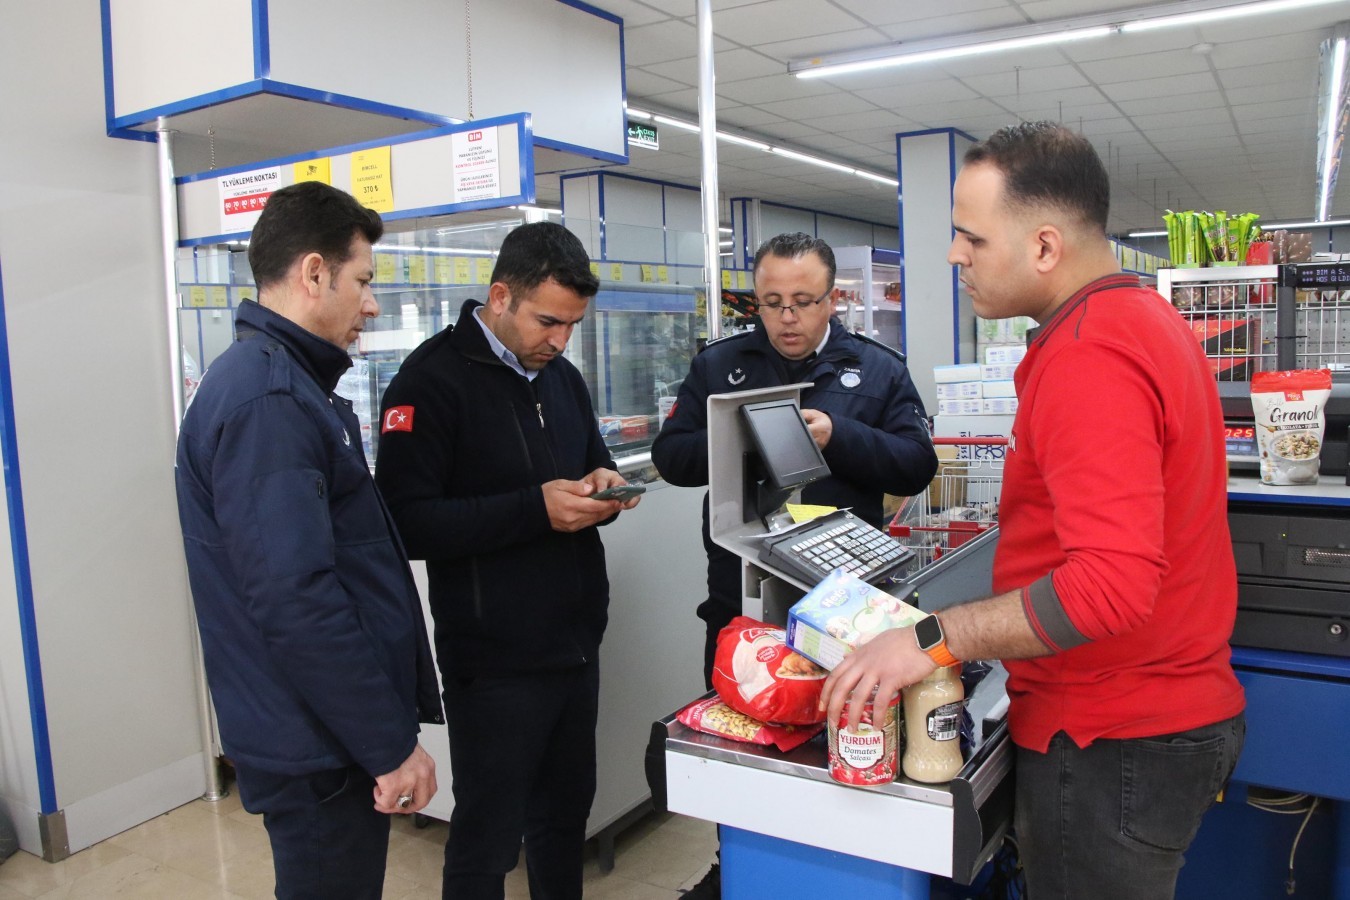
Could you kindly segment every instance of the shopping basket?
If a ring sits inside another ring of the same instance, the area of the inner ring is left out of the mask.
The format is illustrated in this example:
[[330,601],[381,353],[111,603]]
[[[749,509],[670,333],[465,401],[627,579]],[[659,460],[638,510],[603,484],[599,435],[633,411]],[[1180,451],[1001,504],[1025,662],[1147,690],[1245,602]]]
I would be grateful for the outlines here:
[[952,458],[940,458],[938,472],[924,491],[905,500],[889,525],[889,534],[919,552],[925,563],[934,561],[996,525],[1004,462],[1008,440],[1004,437],[933,438],[934,447],[954,447],[957,451]]

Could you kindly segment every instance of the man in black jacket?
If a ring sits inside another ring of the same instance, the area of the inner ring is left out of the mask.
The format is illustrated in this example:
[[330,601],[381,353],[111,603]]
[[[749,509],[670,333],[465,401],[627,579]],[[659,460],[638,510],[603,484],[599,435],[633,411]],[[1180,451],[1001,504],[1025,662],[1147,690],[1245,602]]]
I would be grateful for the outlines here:
[[188,571],[223,748],[235,765],[241,799],[250,812],[261,813],[272,845],[277,898],[379,898],[382,893],[391,813],[412,813],[424,807],[436,790],[434,763],[418,744],[418,721],[442,722],[425,622],[406,556],[368,471],[356,415],[333,388],[351,362],[346,350],[379,307],[371,293],[373,246],[384,230],[378,215],[327,184],[309,181],[274,192],[252,233],[248,256],[259,291],[259,302],[244,301],[236,312],[236,340],[212,365],[182,422],[175,473]]
[[444,871],[445,898],[502,898],[505,874],[515,866],[523,836],[532,898],[580,898],[585,825],[595,788],[595,729],[598,705],[598,650],[607,621],[608,587],[603,547],[596,527],[638,503],[593,499],[594,492],[623,483],[601,438],[585,381],[561,352],[599,286],[580,241],[560,225],[539,222],[515,229],[503,242],[485,304],[465,302],[455,327],[425,341],[403,364],[384,395],[376,479],[385,494],[412,557],[426,559],[447,714],[455,801]]

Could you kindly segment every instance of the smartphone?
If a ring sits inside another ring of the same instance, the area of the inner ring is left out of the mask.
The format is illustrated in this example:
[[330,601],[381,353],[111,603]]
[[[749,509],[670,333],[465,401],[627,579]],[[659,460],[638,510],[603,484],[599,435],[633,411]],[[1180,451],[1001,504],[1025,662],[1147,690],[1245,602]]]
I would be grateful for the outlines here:
[[607,488],[590,495],[592,499],[601,500],[611,500],[626,501],[644,493],[646,489],[645,485],[635,484],[626,484]]

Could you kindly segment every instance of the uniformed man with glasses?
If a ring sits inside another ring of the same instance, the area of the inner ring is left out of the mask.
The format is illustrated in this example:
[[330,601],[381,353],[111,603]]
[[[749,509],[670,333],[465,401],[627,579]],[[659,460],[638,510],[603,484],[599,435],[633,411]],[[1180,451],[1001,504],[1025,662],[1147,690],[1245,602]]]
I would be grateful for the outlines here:
[[[826,242],[802,232],[772,237],[757,250],[752,267],[761,323],[758,328],[713,342],[693,360],[672,409],[652,447],[653,462],[668,483],[689,488],[709,484],[706,400],[712,394],[811,382],[801,395],[802,413],[833,474],[802,489],[802,502],[849,508],[875,527],[883,527],[883,493],[910,496],[926,488],[938,467],[922,404],[900,354],[881,343],[850,333],[835,317],[831,298],[837,269],[833,252]],[[741,610],[740,559],[710,539],[708,500],[703,498],[703,540],[708,558],[708,596],[696,609],[706,625],[704,676],[709,689],[717,635]],[[720,896],[720,870],[716,864],[686,898]]]
[[[758,249],[752,265],[761,326],[714,342],[693,360],[676,402],[652,448],[653,461],[666,481],[677,486],[705,486],[709,476],[706,399],[712,394],[811,382],[801,395],[802,413],[833,474],[803,489],[803,502],[849,508],[874,526],[883,527],[882,494],[912,495],[925,488],[938,466],[926,423],[926,414],[900,354],[878,342],[848,332],[834,316],[833,291],[837,266],[832,249],[823,241],[803,233],[774,236]],[[710,541],[707,499],[704,501],[703,538],[708,557],[708,597],[696,610],[707,626],[704,673],[709,688],[716,634],[742,610],[738,557]]]

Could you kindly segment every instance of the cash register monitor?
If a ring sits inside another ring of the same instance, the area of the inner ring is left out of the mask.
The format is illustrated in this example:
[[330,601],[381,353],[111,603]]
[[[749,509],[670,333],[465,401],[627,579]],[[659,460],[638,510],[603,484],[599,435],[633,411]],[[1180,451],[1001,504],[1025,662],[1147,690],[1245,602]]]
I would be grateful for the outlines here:
[[784,503],[794,490],[828,476],[830,470],[810,433],[797,405],[792,399],[743,404],[740,409],[756,453],[747,454],[745,477],[747,499],[754,488],[753,502],[746,504],[746,520],[757,514],[762,520]]

